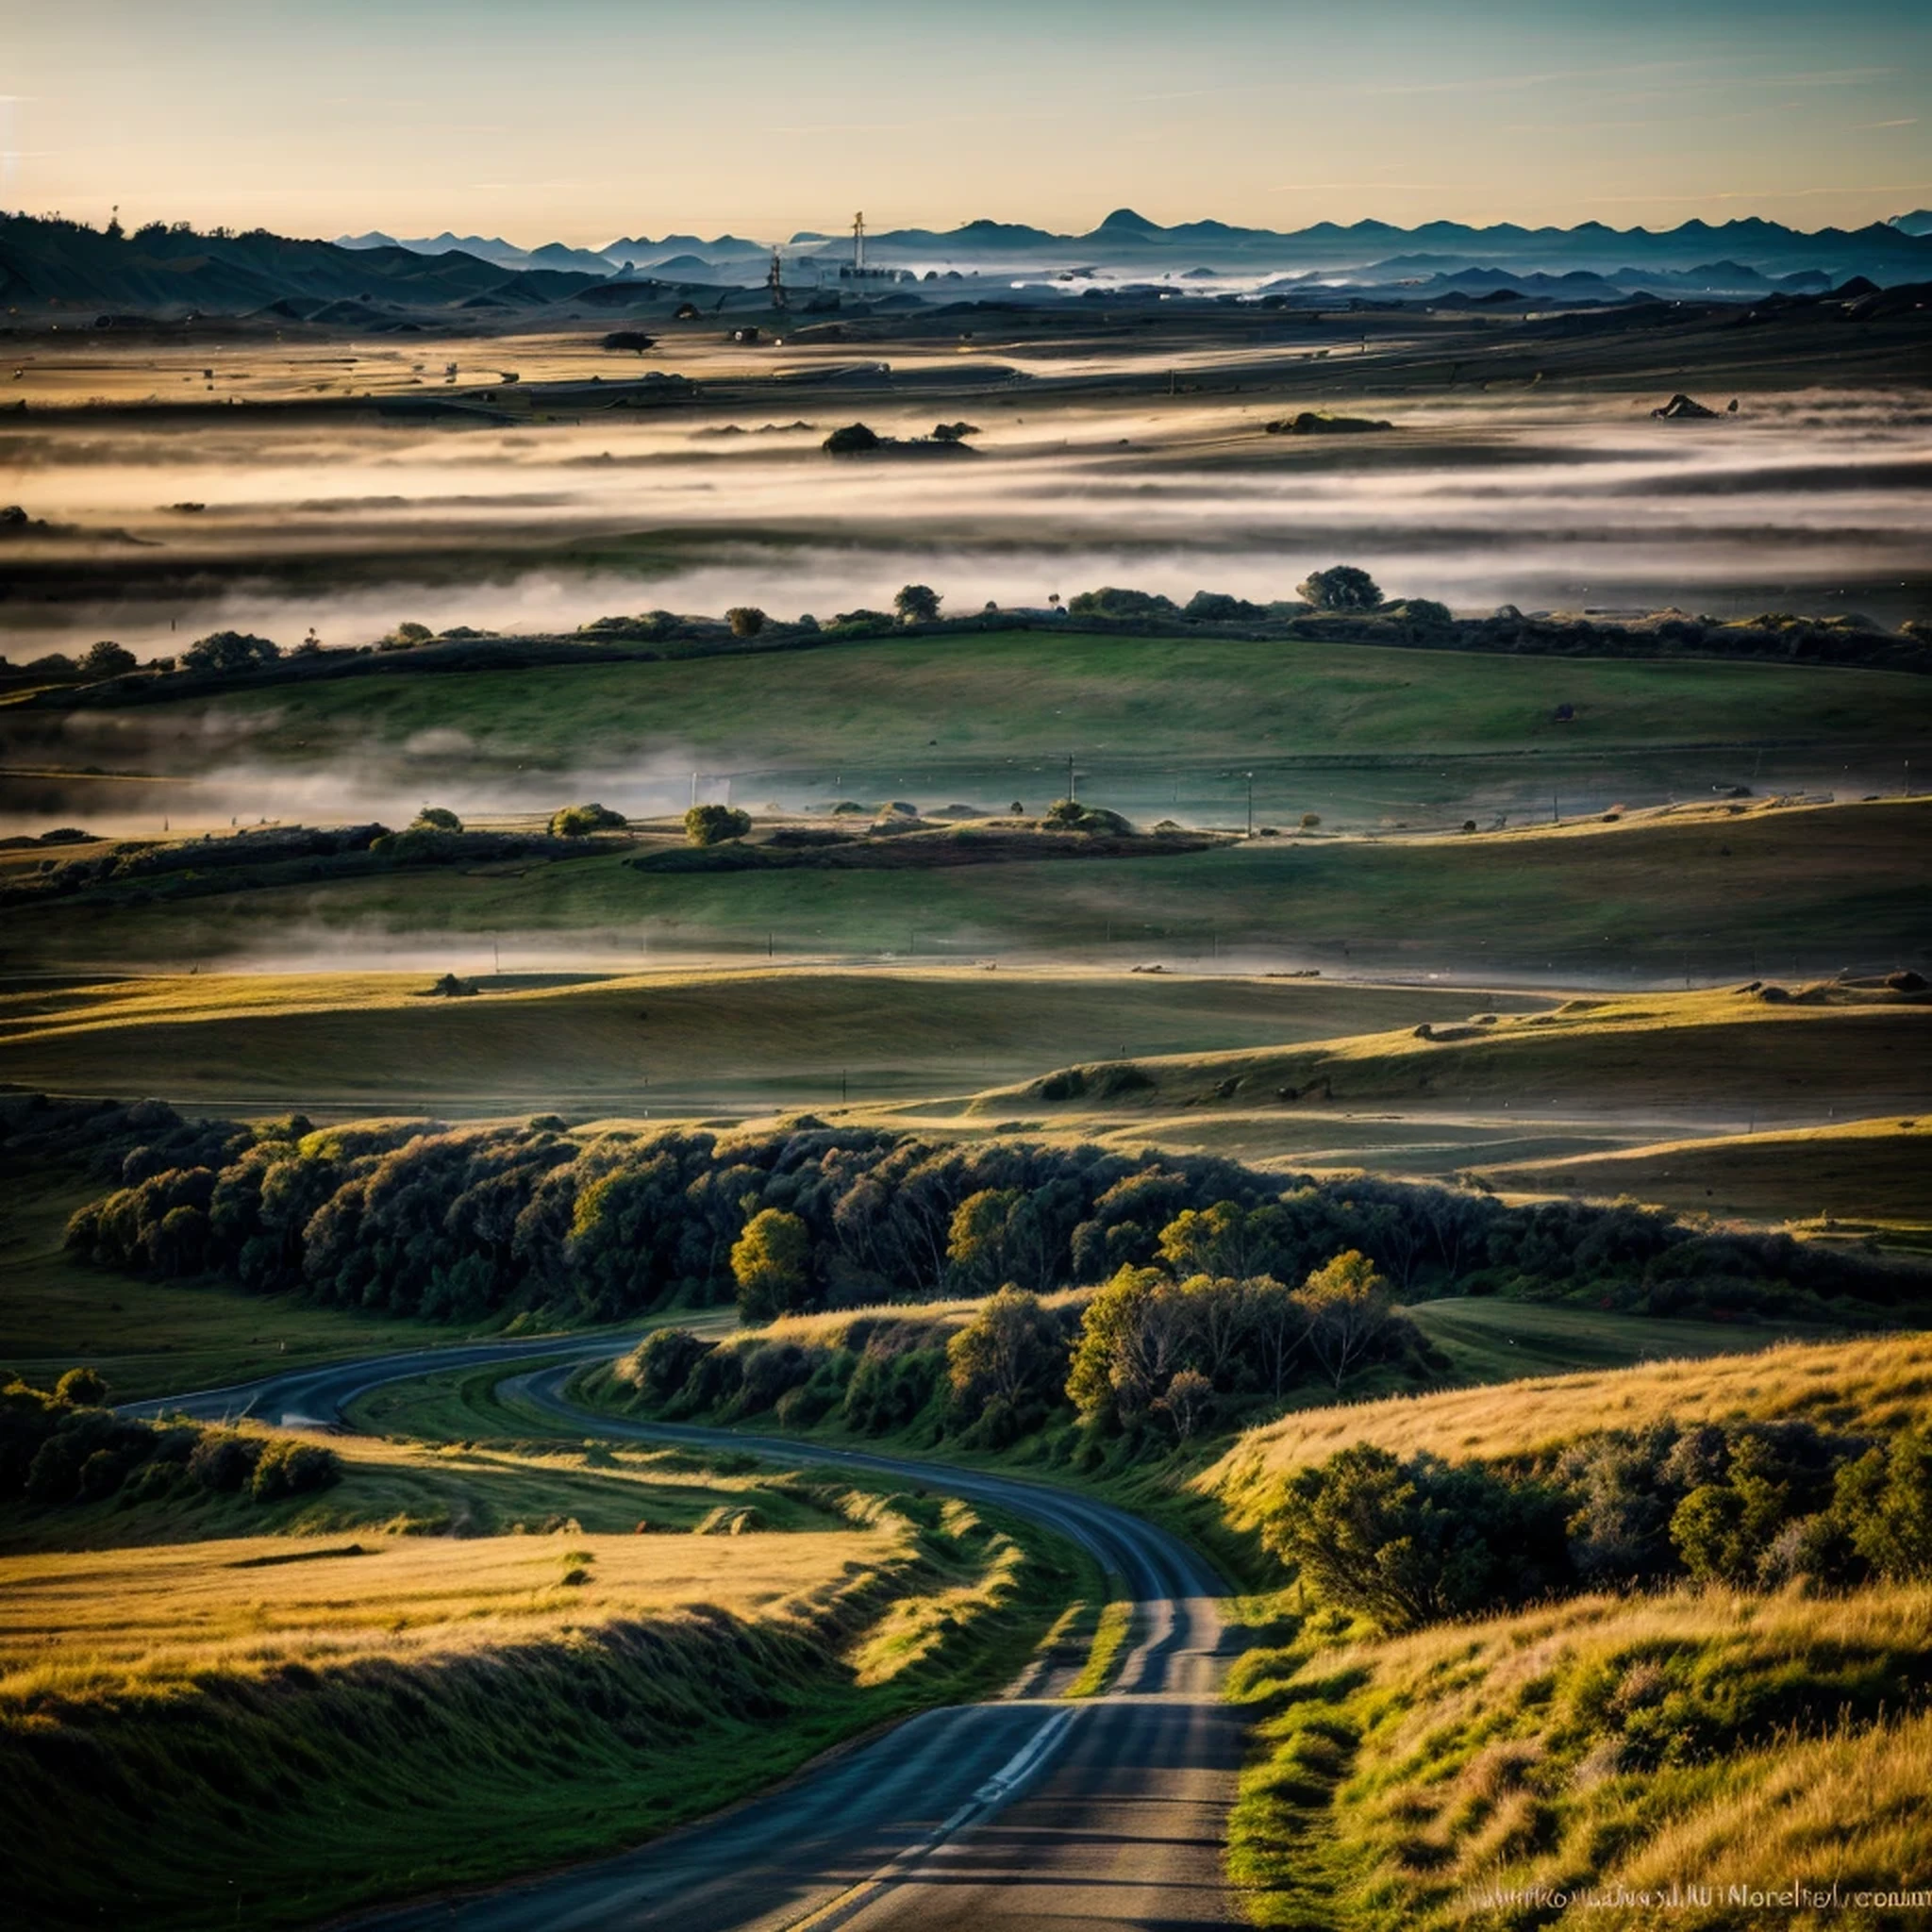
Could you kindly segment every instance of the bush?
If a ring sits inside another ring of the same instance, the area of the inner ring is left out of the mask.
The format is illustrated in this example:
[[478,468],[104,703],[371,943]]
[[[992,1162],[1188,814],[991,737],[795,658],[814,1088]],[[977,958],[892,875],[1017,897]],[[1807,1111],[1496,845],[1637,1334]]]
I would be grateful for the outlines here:
[[726,621],[734,637],[742,640],[754,638],[761,632],[767,622],[766,613],[758,607],[742,606],[732,608],[725,612]]
[[56,1401],[74,1407],[105,1407],[109,1394],[108,1386],[97,1371],[91,1367],[82,1366],[70,1369],[59,1377],[55,1390]]
[[731,1250],[730,1258],[741,1317],[748,1322],[761,1322],[807,1305],[810,1292],[810,1241],[806,1224],[799,1217],[777,1209],[765,1209],[752,1217]]
[[661,1405],[674,1398],[685,1386],[698,1361],[716,1346],[681,1328],[664,1328],[648,1335],[629,1358],[628,1374],[642,1396],[653,1404]]
[[1297,593],[1318,610],[1343,613],[1373,611],[1383,604],[1380,590],[1367,572],[1354,566],[1338,565],[1313,573],[1297,589]]
[[1874,1448],[1836,1472],[1834,1513],[1856,1554],[1880,1576],[1900,1581],[1932,1578],[1932,1431],[1924,1425],[1900,1432],[1885,1449]]
[[206,1434],[189,1456],[187,1465],[188,1474],[198,1486],[214,1493],[236,1493],[250,1484],[264,1445],[260,1440],[225,1432]]
[[1076,593],[1066,607],[1072,615],[1128,619],[1178,614],[1178,608],[1172,600],[1163,595],[1106,585],[1098,590]]
[[339,1457],[324,1445],[278,1437],[268,1443],[256,1458],[249,1490],[255,1503],[270,1503],[327,1489],[341,1480],[341,1471]]
[[132,652],[117,641],[103,640],[92,644],[83,656],[77,668],[85,675],[95,678],[105,678],[125,675],[137,669],[140,662]]
[[1264,619],[1270,614],[1265,608],[1227,594],[1204,591],[1196,592],[1180,613],[1190,620],[1200,622],[1255,621]]
[[691,807],[683,817],[688,841],[694,846],[707,846],[742,838],[752,829],[750,815],[737,808],[716,804],[706,804]]
[[1479,1466],[1451,1466],[1426,1454],[1403,1462],[1376,1446],[1356,1445],[1292,1477],[1264,1529],[1264,1541],[1332,1604],[1370,1619],[1390,1634],[1532,1599],[1569,1575],[1559,1501],[1536,1484],[1513,1484]]
[[253,635],[225,630],[212,633],[192,643],[179,656],[179,662],[184,671],[223,674],[246,672],[274,662],[281,656],[280,647],[272,641]]
[[628,823],[624,816],[596,803],[590,803],[562,808],[550,820],[550,830],[553,836],[567,838],[584,837],[597,831],[624,829]]

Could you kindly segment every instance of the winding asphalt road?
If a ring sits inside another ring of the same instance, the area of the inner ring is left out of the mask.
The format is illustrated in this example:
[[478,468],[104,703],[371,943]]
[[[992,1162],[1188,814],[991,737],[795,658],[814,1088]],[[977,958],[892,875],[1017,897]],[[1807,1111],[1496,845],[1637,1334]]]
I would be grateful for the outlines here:
[[1141,1932],[1240,1924],[1224,1890],[1221,1853],[1241,1757],[1240,1722],[1216,1696],[1224,1638],[1216,1602],[1224,1587],[1198,1557],[1171,1535],[1116,1507],[1051,1486],[944,1465],[695,1427],[625,1422],[577,1408],[561,1392],[574,1367],[623,1346],[609,1336],[559,1348],[500,1342],[374,1358],[135,1407],[216,1419],[244,1415],[288,1424],[339,1424],[344,1406],[375,1386],[428,1373],[548,1357],[547,1366],[509,1377],[504,1389],[586,1433],[729,1450],[798,1466],[845,1468],[979,1501],[1040,1523],[1085,1548],[1124,1583],[1137,1608],[1130,1646],[1109,1694],[1074,1704],[1037,1695],[927,1711],[820,1760],[762,1795],[627,1853],[520,1884],[356,1919],[359,1932],[620,1932],[644,1927],[691,1932],[915,1932],[996,1928],[1141,1928]]

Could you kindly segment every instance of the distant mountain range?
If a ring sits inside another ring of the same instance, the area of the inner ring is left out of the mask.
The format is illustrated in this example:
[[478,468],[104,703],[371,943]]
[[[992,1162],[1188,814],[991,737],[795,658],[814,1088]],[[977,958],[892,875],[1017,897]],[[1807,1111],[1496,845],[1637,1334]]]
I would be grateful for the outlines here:
[[[1926,279],[1932,256],[1921,243],[1932,231],[1932,212],[1923,210],[1856,230],[1802,231],[1751,217],[1718,225],[1693,220],[1668,230],[1617,229],[1594,221],[1565,228],[1436,222],[1407,229],[1382,222],[1324,223],[1287,233],[1204,220],[1163,226],[1129,208],[1119,208],[1086,234],[1066,235],[1021,224],[976,220],[946,231],[905,227],[867,237],[868,261],[878,268],[1027,274],[1055,269],[1074,281],[1158,277],[1250,282],[1268,276],[1313,278],[1368,289],[1474,287],[1465,277],[1494,275],[1536,288],[1539,278],[1565,278],[1549,291],[1601,298],[1641,291],[1742,297],[1777,291],[1828,289],[1855,275],[1885,283]],[[721,279],[757,279],[772,245],[725,234],[708,242],[692,235],[622,238],[594,252],[552,243],[525,251],[500,240],[449,235],[404,242],[380,234],[342,238],[342,247],[398,247],[430,256],[458,250],[514,269],[544,267],[597,273],[711,273]],[[849,262],[850,238],[801,230],[782,245],[787,257],[808,267]]]
[[[1746,301],[1828,293],[1855,281],[1883,287],[1932,282],[1932,210],[1854,230],[1802,231],[1757,219],[1619,230],[1594,221],[1565,228],[1436,222],[1407,229],[1384,223],[1323,224],[1286,233],[1204,220],[1164,226],[1124,208],[1082,236],[981,219],[943,232],[910,227],[867,237],[868,278],[852,278],[849,237],[796,233],[781,249],[792,287],[902,301],[960,299],[981,276],[1002,301],[1133,291],[1333,302],[1339,294],[1413,302],[1529,301],[1557,305],[1614,302],[1640,296]],[[24,314],[89,307],[108,317],[257,313],[354,326],[409,326],[408,316],[424,310],[518,311],[568,303],[588,313],[696,298],[708,308],[761,304],[771,244],[734,236],[622,237],[598,251],[552,242],[525,249],[496,236],[396,239],[376,231],[330,242],[152,225],[127,234],[59,219],[0,215],[0,302]]]

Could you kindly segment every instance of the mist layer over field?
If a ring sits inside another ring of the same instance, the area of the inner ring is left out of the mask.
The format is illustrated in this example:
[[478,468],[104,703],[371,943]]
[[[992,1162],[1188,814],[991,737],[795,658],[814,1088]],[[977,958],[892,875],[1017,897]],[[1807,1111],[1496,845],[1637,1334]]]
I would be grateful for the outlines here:
[[[1006,358],[973,392],[920,400],[765,383],[750,406],[553,415],[543,423],[436,427],[367,419],[157,422],[41,412],[0,436],[0,494],[70,534],[8,544],[23,575],[0,615],[0,645],[14,660],[111,635],[149,657],[219,625],[256,630],[291,645],[311,626],[330,645],[373,641],[399,620],[555,633],[608,613],[655,608],[707,613],[749,601],[783,617],[885,605],[905,581],[930,582],[955,608],[1036,605],[1109,581],[1186,597],[1206,587],[1262,601],[1288,596],[1307,570],[1343,558],[1370,568],[1390,593],[1437,596],[1461,609],[1686,606],[1724,617],[1788,606],[1899,617],[1921,608],[1932,508],[1932,411],[1919,397],[1809,391],[1749,397],[1735,418],[1657,423],[1646,412],[1662,396],[1496,399],[1474,390],[1341,398],[1396,425],[1376,437],[1293,439],[1264,434],[1280,402],[1147,393],[1068,398],[1069,368],[1056,365],[1056,401],[1028,397],[1030,373]],[[924,436],[937,415],[979,425],[975,454],[943,461],[834,460],[818,448],[824,433],[858,415],[885,435]]]

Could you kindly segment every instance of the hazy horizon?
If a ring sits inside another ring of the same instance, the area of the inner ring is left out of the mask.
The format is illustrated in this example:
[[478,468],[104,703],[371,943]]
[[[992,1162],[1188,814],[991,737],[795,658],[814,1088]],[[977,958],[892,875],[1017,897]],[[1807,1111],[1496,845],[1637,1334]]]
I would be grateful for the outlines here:
[[134,225],[157,219],[308,235],[478,233],[601,247],[619,236],[674,231],[775,236],[842,229],[860,207],[875,229],[1006,219],[1077,234],[1124,205],[1165,225],[1207,217],[1274,229],[1361,220],[1669,226],[1755,214],[1804,228],[1867,225],[1932,202],[1932,13],[1899,0],[1855,0],[1835,9],[1726,0],[1688,14],[1651,0],[1607,8],[1505,0],[1453,16],[1418,0],[1348,9],[1206,0],[1183,18],[1146,0],[991,0],[970,15],[862,0],[825,0],[804,35],[781,0],[741,0],[730,30],[670,5],[567,0],[539,11],[491,0],[458,11],[434,0],[254,5],[210,0],[188,22],[120,0],[80,0],[19,17],[0,80],[0,207]]

